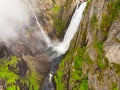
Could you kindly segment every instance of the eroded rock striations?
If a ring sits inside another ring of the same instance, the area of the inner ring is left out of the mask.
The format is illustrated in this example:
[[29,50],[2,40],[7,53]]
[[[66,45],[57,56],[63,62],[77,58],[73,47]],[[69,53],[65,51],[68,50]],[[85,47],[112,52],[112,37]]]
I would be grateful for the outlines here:
[[[25,29],[28,29],[24,32],[19,34],[19,38],[17,38],[14,42],[13,40],[9,40],[10,42],[8,46],[5,42],[0,42],[0,89],[3,90],[41,90],[43,82],[50,71],[51,61],[48,56],[43,52],[45,52],[46,44],[42,39],[40,35],[39,28],[36,23],[35,19],[33,15],[33,13],[31,10],[31,19],[30,25],[29,27],[25,27]],[[60,38],[62,35],[60,34],[64,33],[64,31],[67,26],[74,11],[76,5],[79,0],[69,0],[71,1],[63,0],[28,0],[28,2],[30,2],[33,7],[32,7],[36,14],[39,21],[44,29],[51,38],[54,39]]]
[[113,1],[105,0],[89,0],[87,4],[87,6],[84,12],[84,15],[82,19],[82,22],[80,23],[79,30],[72,41],[70,49],[67,53],[65,57],[60,64],[57,72],[54,78],[56,86],[56,90],[119,90],[120,88],[120,82],[119,84],[120,78],[120,69],[119,71],[120,65],[119,66],[120,60],[120,12],[120,1],[118,0],[111,0]]
[[42,23],[44,30],[46,30],[47,31],[49,36],[53,39],[57,38],[58,36],[59,38],[63,36],[61,34],[63,33],[64,35],[65,28],[66,30],[68,23],[69,25],[70,20],[75,9],[76,5],[79,1],[80,0],[68,0],[70,1],[66,0],[42,0],[44,1],[40,0],[36,0],[38,3],[38,9],[39,11],[36,10],[36,12]]
[[[56,87],[56,90],[113,90],[120,90],[120,64],[119,66],[120,60],[120,4],[120,0],[88,0],[87,6],[84,12],[84,15],[80,24],[79,29],[71,43],[70,49],[69,50],[60,64],[57,72],[54,78]],[[39,34],[36,35],[36,27],[38,31],[38,29],[35,23],[35,19],[31,19],[32,22],[30,27],[25,29],[30,29],[24,33],[26,37],[21,36],[17,41],[12,41],[13,44],[8,48],[4,43],[5,42],[0,42],[0,89],[15,90],[40,90],[42,86],[44,80],[49,71],[51,64],[51,60],[49,60],[49,57],[44,54],[44,48],[46,48],[46,44],[38,38]],[[40,22],[44,29],[52,39],[62,38],[69,23],[75,9],[76,5],[80,0],[32,0],[35,2],[37,7],[34,7],[34,9]]]

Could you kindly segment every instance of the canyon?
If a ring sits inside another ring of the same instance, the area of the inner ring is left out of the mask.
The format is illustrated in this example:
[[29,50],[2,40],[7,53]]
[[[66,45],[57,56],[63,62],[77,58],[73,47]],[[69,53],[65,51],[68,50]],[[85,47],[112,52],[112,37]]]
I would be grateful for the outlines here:
[[[16,25],[13,30],[17,30],[16,27],[20,29],[17,33],[11,34],[13,33],[6,33],[0,34],[0,89],[3,90],[119,90],[120,88],[120,54],[120,0],[84,0],[87,4],[83,12],[80,23],[72,25],[71,23],[75,23],[80,20],[80,18],[77,20],[72,20],[76,11],[76,7],[80,7],[81,3],[80,0],[27,0],[25,1],[23,0],[26,9],[25,9],[29,17],[27,20],[24,15],[16,21],[10,22],[9,20],[10,25]],[[71,35],[66,35],[68,29],[70,24],[73,32],[76,27],[76,32],[69,34]],[[23,20],[21,24],[15,24],[18,20]],[[10,29],[5,27],[0,30],[4,29],[8,30]],[[14,8],[12,12],[16,12]],[[65,35],[67,39],[64,41]],[[66,40],[70,43],[66,44]],[[7,20],[6,16],[4,20]],[[43,87],[49,87],[46,89]],[[13,14],[15,15],[19,12]],[[0,18],[2,15],[0,13]],[[12,18],[13,20],[17,18]],[[61,41],[63,43],[60,45]],[[66,45],[67,47],[63,47]],[[45,82],[51,82],[49,83]]]

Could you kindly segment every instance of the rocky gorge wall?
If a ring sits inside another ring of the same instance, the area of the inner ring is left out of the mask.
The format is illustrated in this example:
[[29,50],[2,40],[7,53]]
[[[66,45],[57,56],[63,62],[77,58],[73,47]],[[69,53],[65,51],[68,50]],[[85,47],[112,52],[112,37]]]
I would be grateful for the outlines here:
[[60,64],[57,72],[54,78],[56,86],[56,90],[119,90],[120,88],[120,69],[119,71],[120,66],[119,62],[120,62],[120,16],[120,1],[118,0],[89,0],[87,4],[87,6],[84,12],[84,15],[80,24],[79,29],[71,43],[71,46],[69,50]]
[[62,35],[66,32],[64,32],[67,27],[69,23],[73,13],[75,9],[76,5],[79,1],[80,0],[42,0],[44,1],[40,0],[36,0],[36,1],[38,5],[38,10],[36,10],[37,14],[40,19],[41,23],[42,24],[45,31],[47,31],[49,36],[53,39],[58,38],[58,37],[61,38],[64,36]]
[[[34,17],[32,15],[31,22],[31,26],[27,27],[25,32],[23,36],[21,33],[20,38],[19,38],[15,41],[11,41],[11,46],[7,47],[4,42],[0,42],[0,89],[3,90],[41,90],[43,82],[48,74],[50,70],[51,62],[49,59],[49,57],[45,54],[43,49],[47,46],[46,45],[43,41],[40,40],[39,32],[36,31],[39,30],[39,29],[36,24]],[[53,39],[57,39],[61,37],[65,30],[65,29],[67,26],[73,13],[78,0],[68,0],[70,1],[64,0],[30,0],[32,6],[33,4],[33,9],[35,10],[37,17],[42,26],[49,36]],[[35,4],[37,6],[34,6],[34,2]],[[36,32],[38,33],[36,36]]]
[[[89,90],[87,89],[94,90],[120,90],[120,69],[119,71],[120,65],[119,66],[120,58],[120,11],[120,0],[88,0],[87,6],[84,12],[84,15],[80,24],[79,29],[71,43],[70,49],[69,50],[60,64],[57,72],[55,76],[54,75],[54,79],[56,86],[56,90]],[[40,44],[38,37],[33,34],[34,29],[31,25],[30,29],[33,28],[30,32],[27,32],[29,41],[27,43],[22,40],[18,40],[15,44],[14,51],[16,51],[12,53],[5,47],[0,45],[0,88],[4,90],[4,89],[11,90],[41,90],[42,85],[45,78],[49,71],[51,63],[50,61],[47,61],[48,56],[41,54],[41,50],[36,48],[38,44],[42,46],[46,46]],[[76,5],[80,0],[35,0],[37,3],[37,9],[35,6],[35,11],[40,22],[44,29],[52,39],[62,38],[69,23],[73,13]],[[35,41],[32,43],[30,42]]]

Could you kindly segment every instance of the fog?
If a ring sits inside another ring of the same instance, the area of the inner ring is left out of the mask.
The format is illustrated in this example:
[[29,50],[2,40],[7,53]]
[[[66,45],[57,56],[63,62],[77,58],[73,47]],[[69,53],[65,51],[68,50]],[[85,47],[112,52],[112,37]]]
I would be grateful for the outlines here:
[[8,40],[15,40],[18,36],[19,33],[23,31],[24,31],[24,26],[28,26],[29,25],[30,17],[29,13],[29,9],[26,4],[24,0],[0,0],[0,41],[3,41],[7,43],[10,41]]

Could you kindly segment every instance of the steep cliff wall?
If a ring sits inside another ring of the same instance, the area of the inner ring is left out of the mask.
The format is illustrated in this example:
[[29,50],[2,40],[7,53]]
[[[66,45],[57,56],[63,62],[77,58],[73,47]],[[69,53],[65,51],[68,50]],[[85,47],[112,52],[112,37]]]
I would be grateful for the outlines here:
[[[120,90],[120,64],[119,66],[120,60],[120,11],[120,0],[88,0],[88,4],[84,13],[81,24],[80,23],[79,29],[71,43],[71,46],[65,57],[62,61],[54,78],[56,86],[56,90],[89,90],[87,89],[94,90]],[[51,62],[46,60],[48,57],[43,54],[39,56],[40,51],[32,46],[35,44],[40,45],[36,39],[32,39],[33,32],[28,33],[28,37],[32,37],[30,39],[30,43],[27,45],[23,43],[19,40],[17,41],[15,49],[13,53],[9,52],[4,46],[0,46],[0,88],[10,90],[37,90],[41,89],[42,84],[45,77],[48,74]],[[37,2],[37,8],[35,7],[36,12],[39,20],[43,27],[48,33],[51,38],[57,38],[61,36],[64,32],[67,26],[74,11],[75,7],[79,0],[32,0]],[[24,55],[22,58],[18,56]],[[32,41],[36,41],[33,44]],[[30,28],[35,28],[31,26]],[[12,56],[10,57],[7,56]],[[43,60],[40,59],[45,59]]]
[[89,0],[86,8],[84,12],[84,15],[82,19],[82,22],[80,23],[79,30],[72,41],[71,46],[65,57],[62,61],[54,78],[56,86],[56,90],[119,90],[120,88],[120,69],[119,71],[120,65],[119,66],[120,60],[120,12],[120,1],[118,0]]
[[39,16],[41,23],[43,26],[44,30],[46,30],[51,38],[53,37],[54,38],[61,37],[64,32],[66,28],[69,23],[71,17],[74,11],[76,4],[80,1],[78,0],[42,0],[44,1],[40,0],[36,0],[38,3],[37,2],[38,6],[38,11],[36,10],[38,16]]
[[[31,22],[31,26],[27,27],[28,31],[25,32],[25,37],[21,35],[20,36],[16,41],[9,41],[12,43],[11,46],[7,47],[6,46],[4,42],[0,42],[0,89],[3,90],[41,90],[43,82],[48,74],[50,70],[51,62],[48,56],[44,54],[44,52],[43,48],[46,47],[46,44],[40,40],[40,37],[38,33],[37,36],[35,31],[39,29],[38,28],[36,24],[35,19],[33,16],[33,12],[31,12],[31,17],[32,15]],[[33,8],[36,13],[37,17],[39,20],[44,29],[48,33],[50,37],[55,39],[60,37],[61,35],[65,30],[65,29],[67,26],[74,11],[76,5],[79,0],[29,0]]]

